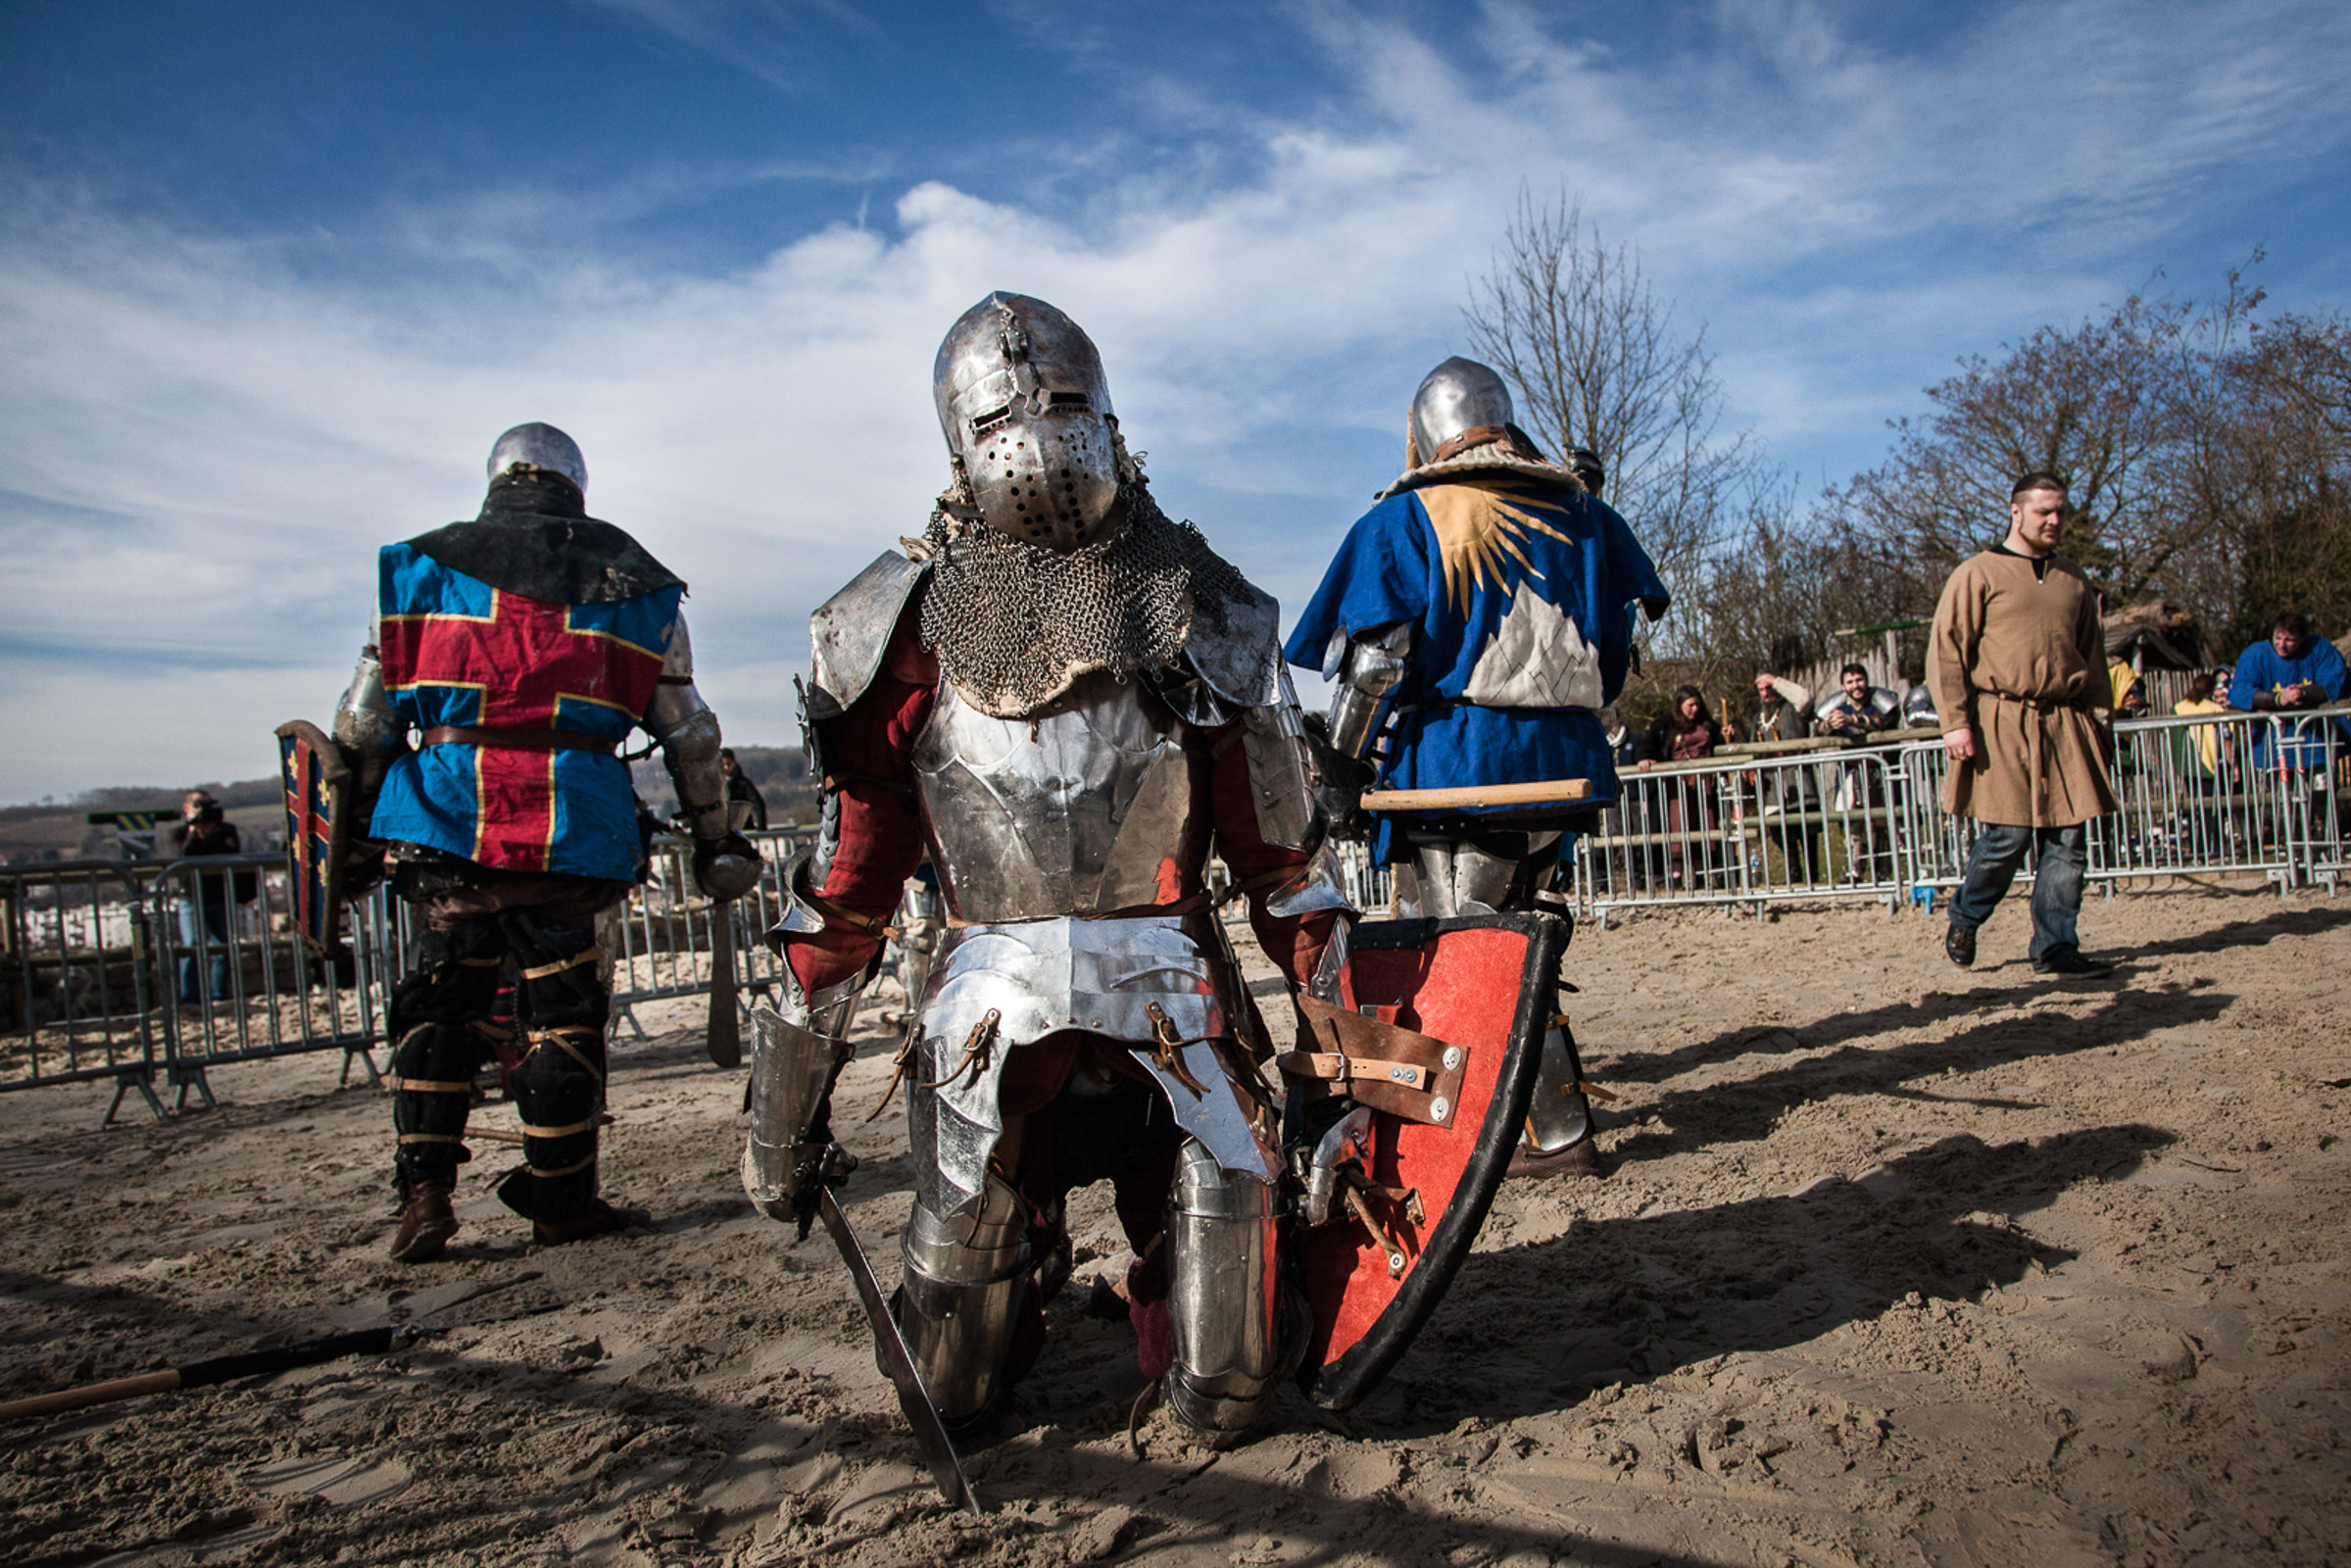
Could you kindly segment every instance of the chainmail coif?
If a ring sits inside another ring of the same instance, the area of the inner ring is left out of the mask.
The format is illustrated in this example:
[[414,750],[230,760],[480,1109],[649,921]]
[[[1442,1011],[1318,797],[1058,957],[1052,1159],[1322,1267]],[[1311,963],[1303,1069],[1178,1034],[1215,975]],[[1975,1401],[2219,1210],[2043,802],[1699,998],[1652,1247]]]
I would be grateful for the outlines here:
[[1006,538],[944,498],[921,542],[933,564],[921,611],[920,637],[964,701],[994,717],[1014,718],[1033,713],[1091,671],[1105,670],[1120,679],[1168,664],[1183,651],[1196,611],[1211,633],[1229,630],[1228,609],[1250,601],[1256,593],[1236,568],[1212,552],[1195,525],[1166,518],[1141,481],[1129,481],[1120,492],[1130,519],[1111,539],[1065,554]]

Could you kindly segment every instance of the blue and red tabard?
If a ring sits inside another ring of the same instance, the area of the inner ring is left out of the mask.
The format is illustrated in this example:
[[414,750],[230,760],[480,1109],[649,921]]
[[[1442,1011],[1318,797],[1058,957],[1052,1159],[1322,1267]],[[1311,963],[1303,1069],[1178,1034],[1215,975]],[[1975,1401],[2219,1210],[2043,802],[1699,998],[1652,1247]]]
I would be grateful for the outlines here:
[[[404,543],[384,547],[379,555],[378,648],[385,685],[398,717],[422,729],[449,727],[565,732],[617,746],[643,715],[657,691],[683,589],[675,584],[617,602],[564,605],[497,589]],[[400,756],[389,770],[371,822],[372,837],[434,848],[495,869],[629,880],[635,876],[641,848],[628,766],[615,756],[601,751],[446,744]]]

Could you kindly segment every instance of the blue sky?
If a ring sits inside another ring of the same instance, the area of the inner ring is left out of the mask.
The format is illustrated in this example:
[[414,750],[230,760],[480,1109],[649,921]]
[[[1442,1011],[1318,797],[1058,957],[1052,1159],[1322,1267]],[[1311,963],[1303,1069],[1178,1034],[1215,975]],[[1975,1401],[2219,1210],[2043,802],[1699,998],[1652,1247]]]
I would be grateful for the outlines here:
[[703,682],[737,740],[787,742],[808,610],[922,516],[945,472],[926,373],[947,322],[991,286],[1041,294],[1071,310],[1102,342],[1123,422],[1163,498],[1289,605],[1301,603],[1340,533],[1397,466],[1401,407],[1422,370],[1463,345],[1459,308],[1521,191],[1573,193],[1714,345],[1732,415],[1810,487],[1868,466],[1953,360],[2116,300],[2152,277],[2198,292],[2263,243],[2273,297],[2297,309],[2345,309],[2351,10],[2337,3],[1499,5],[867,5],[714,0],[410,4],[16,4],[0,10],[0,803],[104,784],[264,774],[274,721],[325,714],[366,628],[373,546],[472,512],[490,438],[525,417],[564,424],[588,452],[592,510],[628,526],[688,578]]

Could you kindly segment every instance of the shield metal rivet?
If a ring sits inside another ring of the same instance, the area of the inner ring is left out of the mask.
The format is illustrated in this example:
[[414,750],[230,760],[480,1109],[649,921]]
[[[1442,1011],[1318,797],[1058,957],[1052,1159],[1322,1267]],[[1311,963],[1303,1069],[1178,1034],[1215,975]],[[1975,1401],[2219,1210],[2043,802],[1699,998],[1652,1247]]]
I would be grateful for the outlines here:
[[1440,1122],[1445,1120],[1449,1113],[1449,1101],[1445,1097],[1441,1096],[1434,1099],[1430,1108],[1433,1121]]
[[1462,1054],[1460,1049],[1456,1046],[1446,1046],[1442,1058],[1445,1068],[1449,1070],[1458,1068],[1461,1063]]

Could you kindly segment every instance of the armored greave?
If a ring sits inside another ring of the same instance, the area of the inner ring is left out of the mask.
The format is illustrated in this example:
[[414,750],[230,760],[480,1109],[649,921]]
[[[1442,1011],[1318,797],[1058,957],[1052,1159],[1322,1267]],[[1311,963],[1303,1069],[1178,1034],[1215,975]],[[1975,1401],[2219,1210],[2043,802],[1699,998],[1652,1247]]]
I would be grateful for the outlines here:
[[1535,908],[1538,896],[1547,891],[1556,866],[1557,832],[1495,835],[1491,846],[1464,838],[1412,835],[1408,841],[1412,857],[1395,868],[1399,915],[1443,918]]
[[755,1046],[745,1103],[751,1119],[740,1172],[747,1193],[761,1213],[778,1220],[799,1217],[805,1193],[820,1176],[833,1140],[829,1121],[831,1086],[852,1054],[845,1037],[864,980],[861,972],[803,1000],[796,980],[787,980],[783,1008],[755,1010]]
[[[1416,837],[1411,841],[1412,858],[1396,867],[1398,912],[1436,918],[1535,908],[1555,875],[1557,833],[1542,832],[1523,835],[1523,848],[1505,836],[1489,841],[1492,847],[1457,838]],[[1525,1139],[1528,1149],[1540,1153],[1557,1153],[1589,1138],[1592,1131],[1589,1100],[1578,1086],[1584,1081],[1579,1054],[1569,1027],[1562,1021],[1546,1030]]]
[[1268,1182],[1224,1169],[1201,1143],[1188,1139],[1180,1155],[1166,1219],[1174,1358],[1163,1387],[1170,1411],[1195,1429],[1227,1434],[1245,1433],[1264,1418],[1279,1380],[1294,1370],[1303,1338],[1284,1335],[1285,1305],[1279,1267],[1277,1196]]
[[964,1424],[989,1413],[1002,1391],[1031,1267],[1026,1208],[1015,1190],[992,1171],[974,1209],[959,1216],[939,1216],[916,1200],[903,1244],[904,1278],[893,1310],[925,1385],[945,1421]]
[[417,1181],[454,1182],[458,1165],[469,1157],[463,1141],[472,1095],[472,1078],[488,1041],[486,1017],[495,995],[505,946],[495,923],[470,922],[449,933],[427,932],[419,944],[417,966],[394,988],[387,1018],[394,1037],[392,1092],[396,1134],[395,1186],[404,1195]]
[[1580,1087],[1584,1080],[1579,1053],[1568,1025],[1563,1021],[1546,1030],[1534,1095],[1529,1108],[1525,1144],[1534,1153],[1554,1154],[1589,1139],[1593,1132],[1589,1100]]
[[593,929],[563,925],[532,908],[505,909],[497,918],[518,966],[517,1021],[524,1031],[525,1054],[511,1082],[523,1124],[525,1163],[501,1181],[497,1195],[514,1211],[537,1222],[566,1219],[589,1205],[597,1196],[598,1124],[604,1102],[610,990],[599,972]]

